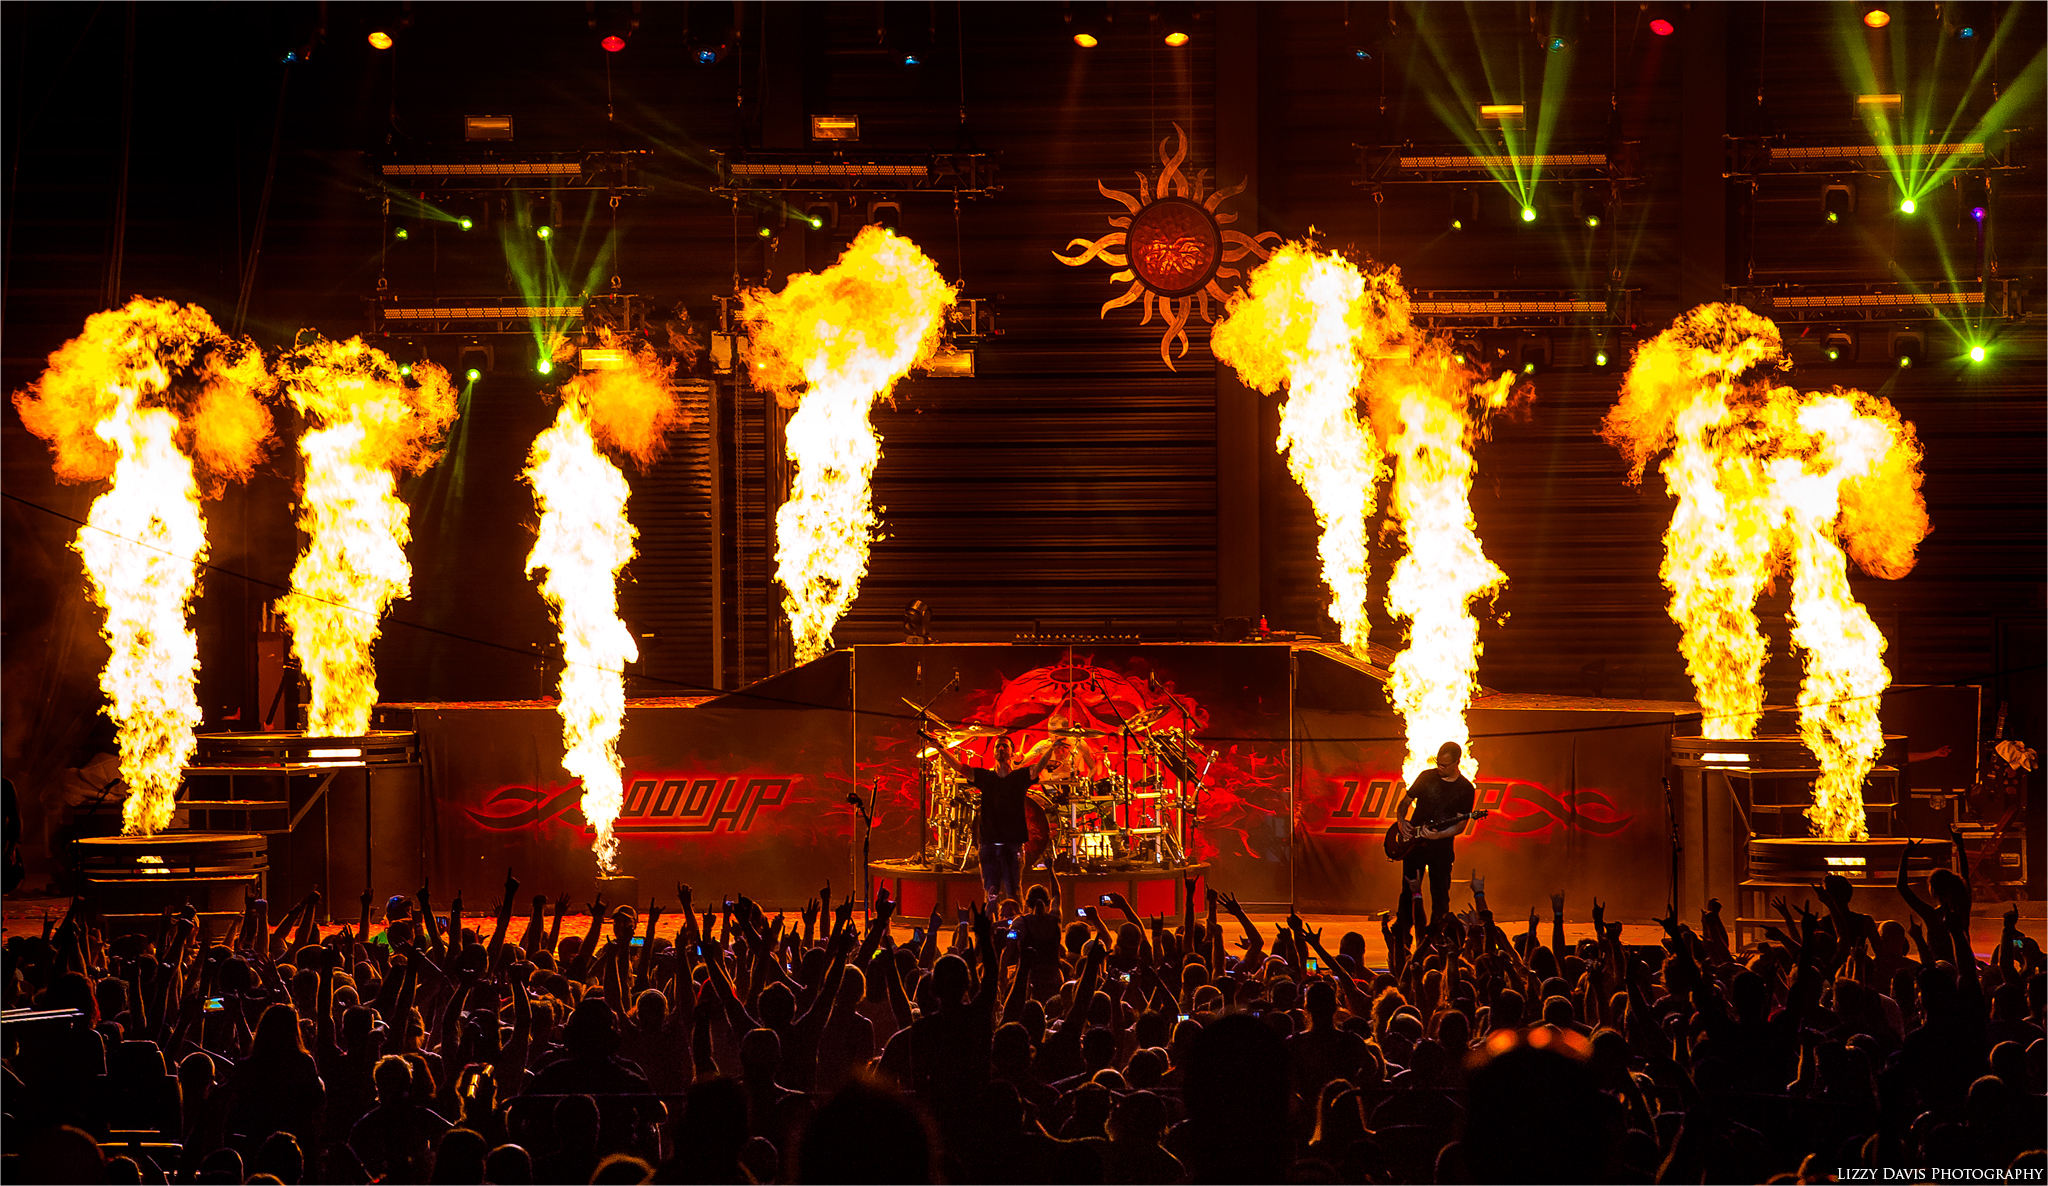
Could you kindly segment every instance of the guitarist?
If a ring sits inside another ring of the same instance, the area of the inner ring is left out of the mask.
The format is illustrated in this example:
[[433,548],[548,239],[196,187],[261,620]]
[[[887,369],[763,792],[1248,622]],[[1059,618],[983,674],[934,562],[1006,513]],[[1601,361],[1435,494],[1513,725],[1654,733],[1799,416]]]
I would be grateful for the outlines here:
[[[1456,742],[1445,742],[1437,754],[1437,765],[1419,774],[1393,812],[1396,821],[1406,819],[1417,828],[1418,841],[1406,856],[1403,866],[1404,889],[1396,917],[1398,927],[1407,928],[1412,922],[1412,904],[1404,885],[1417,879],[1426,867],[1430,885],[1430,923],[1432,927],[1449,912],[1449,890],[1454,853],[1454,838],[1465,827],[1462,817],[1472,812],[1476,793],[1472,783],[1458,770],[1463,748]],[[1412,817],[1407,810],[1410,803],[1415,804]]]

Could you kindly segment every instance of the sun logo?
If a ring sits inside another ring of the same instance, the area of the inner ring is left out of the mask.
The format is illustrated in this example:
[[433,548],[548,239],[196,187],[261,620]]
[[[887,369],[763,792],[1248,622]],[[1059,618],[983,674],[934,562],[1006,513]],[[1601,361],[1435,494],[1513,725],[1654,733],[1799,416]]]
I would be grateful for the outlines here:
[[1219,209],[1226,200],[1244,191],[1248,180],[1203,196],[1209,170],[1199,170],[1191,180],[1180,169],[1189,152],[1186,133],[1174,123],[1178,146],[1168,153],[1169,138],[1160,143],[1161,172],[1155,184],[1140,171],[1135,196],[1097,183],[1100,193],[1123,204],[1129,215],[1108,218],[1118,229],[1096,240],[1075,237],[1066,248],[1086,248],[1074,257],[1052,252],[1063,265],[1079,266],[1098,258],[1120,270],[1109,276],[1112,283],[1130,282],[1126,292],[1104,303],[1100,314],[1144,300],[1142,325],[1151,324],[1156,309],[1165,321],[1159,353],[1169,369],[1190,349],[1186,328],[1197,307],[1204,321],[1214,322],[1209,301],[1224,302],[1228,295],[1218,282],[1240,277],[1241,271],[1229,265],[1252,255],[1263,261],[1269,254],[1267,241],[1279,242],[1277,231],[1249,235],[1227,228],[1238,216]]

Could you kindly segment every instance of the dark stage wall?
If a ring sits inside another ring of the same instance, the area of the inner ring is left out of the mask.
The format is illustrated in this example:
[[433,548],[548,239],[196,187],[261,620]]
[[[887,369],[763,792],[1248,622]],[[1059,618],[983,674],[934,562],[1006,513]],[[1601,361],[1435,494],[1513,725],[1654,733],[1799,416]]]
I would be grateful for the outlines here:
[[[1379,910],[1392,902],[1399,878],[1379,848],[1400,775],[1401,730],[1371,674],[1314,650],[1267,644],[1062,648],[1047,646],[865,646],[842,651],[744,692],[705,701],[632,701],[621,745],[628,794],[618,826],[623,871],[640,879],[641,896],[671,900],[676,881],[688,882],[702,901],[740,889],[777,908],[797,905],[823,885],[852,885],[859,833],[848,792],[875,796],[874,859],[916,854],[925,798],[908,698],[950,720],[1007,725],[1025,746],[1045,736],[1047,717],[1064,703],[1075,726],[1112,728],[1116,718],[1166,704],[1159,728],[1185,728],[1218,754],[1203,790],[1191,857],[1210,863],[1209,882],[1247,901],[1337,912]],[[1671,714],[1578,700],[1569,707],[1475,709],[1472,720],[1481,806],[1493,812],[1460,842],[1460,868],[1481,870],[1504,917],[1559,890],[1579,899],[1598,891],[1616,918],[1653,919],[1669,895],[1661,776]],[[560,720],[549,705],[506,703],[388,706],[380,723],[418,730],[433,803],[430,866],[446,892],[495,884],[507,865],[533,886],[586,885],[595,874],[577,786],[560,770]],[[1111,745],[1111,765],[1135,771]]]

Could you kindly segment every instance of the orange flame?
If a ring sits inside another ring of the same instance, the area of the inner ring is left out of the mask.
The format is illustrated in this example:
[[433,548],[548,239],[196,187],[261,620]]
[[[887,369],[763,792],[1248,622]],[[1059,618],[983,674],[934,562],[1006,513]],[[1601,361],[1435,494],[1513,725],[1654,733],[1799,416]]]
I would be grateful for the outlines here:
[[[1319,516],[1323,570],[1345,646],[1362,656],[1368,651],[1366,532],[1377,485],[1393,460],[1389,513],[1406,546],[1389,583],[1388,609],[1410,621],[1408,645],[1394,662],[1388,688],[1406,726],[1409,775],[1429,766],[1442,742],[1455,741],[1467,750],[1466,770],[1476,772],[1465,719],[1481,650],[1470,603],[1500,588],[1506,576],[1484,556],[1469,507],[1473,439],[1487,411],[1506,406],[1513,377],[1483,382],[1453,361],[1444,342],[1415,328],[1397,268],[1366,273],[1333,252],[1317,256],[1311,244],[1286,244],[1254,272],[1212,336],[1212,350],[1250,385],[1267,393],[1287,385],[1279,444]],[[1372,431],[1358,413],[1362,392]]]
[[1789,561],[1792,572],[1792,643],[1802,651],[1805,674],[1798,700],[1801,736],[1821,767],[1808,817],[1817,834],[1837,840],[1867,836],[1861,787],[1882,746],[1878,699],[1891,678],[1882,661],[1885,642],[1847,582],[1850,559],[1877,577],[1896,578],[1911,570],[1917,546],[1930,529],[1920,486],[1920,448],[1912,429],[1886,401],[1855,391],[1804,392],[1770,383],[1768,372],[1785,366],[1777,326],[1737,306],[1711,305],[1694,310],[1640,349],[1603,433],[1631,459],[1634,480],[1660,452],[1666,484],[1679,502],[1667,533],[1663,573],[1708,737],[1748,738],[1762,709],[1761,672],[1767,647],[1753,605],[1765,582]]
[[1311,244],[1287,243],[1254,271],[1211,334],[1211,349],[1217,358],[1236,369],[1246,384],[1263,393],[1289,392],[1280,409],[1279,449],[1287,456],[1290,471],[1309,497],[1322,530],[1318,546],[1323,576],[1331,596],[1329,611],[1347,648],[1364,656],[1369,635],[1367,531],[1378,484],[1385,472],[1381,448],[1359,417],[1357,398],[1370,334],[1379,321],[1369,311],[1366,275],[1335,252],[1318,256]]
[[298,442],[305,473],[298,525],[309,539],[292,572],[292,590],[278,605],[292,628],[293,649],[310,681],[310,704],[304,732],[311,736],[358,736],[367,733],[377,696],[373,652],[384,610],[409,592],[411,569],[404,550],[410,539],[409,510],[396,493],[397,472],[422,472],[439,459],[434,447],[456,416],[456,394],[446,371],[431,363],[415,364],[409,384],[393,359],[357,338],[337,343],[309,334],[279,364],[280,377],[294,406],[314,424]]
[[750,369],[757,386],[775,392],[783,406],[797,408],[786,429],[788,457],[797,464],[790,497],[777,512],[777,569],[798,663],[818,657],[830,649],[833,628],[850,607],[866,571],[869,546],[878,517],[871,503],[871,479],[882,450],[868,416],[875,399],[887,398],[895,382],[936,352],[943,314],[956,295],[916,245],[878,226],[863,227],[836,264],[820,273],[793,276],[779,294],[756,289],[743,294],[743,315],[751,327]]
[[612,827],[622,804],[621,764],[616,748],[624,713],[623,665],[639,658],[634,636],[618,615],[616,575],[633,558],[636,533],[625,513],[630,490],[622,470],[599,451],[609,446],[646,467],[663,451],[666,429],[681,422],[681,412],[669,380],[673,369],[644,349],[630,356],[631,365],[623,370],[582,372],[562,387],[562,406],[553,425],[535,438],[523,477],[533,487],[541,515],[536,541],[525,565],[528,575],[546,568],[541,588],[560,627],[564,658],[558,712],[564,723],[564,769],[581,781],[583,815],[597,833],[593,848],[602,869],[615,873],[617,846]]
[[169,826],[201,713],[196,699],[197,643],[185,617],[207,546],[195,460],[214,484],[249,475],[271,438],[271,419],[259,396],[266,383],[263,361],[251,342],[227,338],[200,307],[137,298],[123,308],[90,316],[81,334],[52,354],[45,374],[13,399],[26,427],[51,443],[58,479],[73,482],[113,478],[74,541],[106,617],[101,633],[111,651],[100,681],[117,728],[121,775],[131,792],[122,809],[124,833],[148,835]]

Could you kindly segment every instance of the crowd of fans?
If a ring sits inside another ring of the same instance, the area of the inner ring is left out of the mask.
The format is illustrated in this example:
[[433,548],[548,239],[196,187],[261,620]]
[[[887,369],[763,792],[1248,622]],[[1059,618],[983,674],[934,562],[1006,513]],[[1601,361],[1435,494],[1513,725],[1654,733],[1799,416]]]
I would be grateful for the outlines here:
[[825,892],[795,915],[769,914],[745,897],[703,905],[681,885],[675,941],[657,935],[662,909],[594,904],[561,935],[570,900],[535,898],[522,934],[512,937],[518,883],[508,875],[495,917],[437,916],[428,890],[387,902],[378,928],[365,892],[358,922],[323,938],[309,897],[273,927],[260,900],[223,939],[201,943],[190,911],[151,934],[101,935],[76,903],[62,923],[5,945],[6,1006],[56,1011],[5,1025],[5,1181],[132,1182],[1725,1182],[1880,1180],[1877,1169],[1978,1167],[2042,1177],[2044,957],[2011,915],[1989,960],[1969,948],[1970,887],[1941,870],[1917,893],[1898,875],[1915,916],[1910,929],[1857,912],[1845,880],[1818,887],[1822,910],[1773,903],[1785,926],[1738,951],[1712,902],[1697,929],[1666,916],[1662,946],[1629,946],[1593,902],[1594,938],[1566,942],[1563,899],[1501,927],[1475,873],[1471,910],[1420,923],[1421,902],[1380,923],[1390,967],[1371,969],[1356,931],[1328,946],[1297,917],[1264,934],[1231,896],[1189,890],[1182,917],[1140,919],[1119,895],[1070,911],[1041,885],[989,912],[925,919],[899,944],[886,893],[865,913]]

